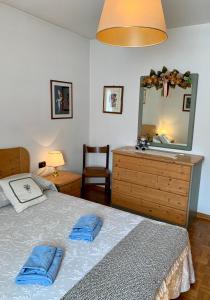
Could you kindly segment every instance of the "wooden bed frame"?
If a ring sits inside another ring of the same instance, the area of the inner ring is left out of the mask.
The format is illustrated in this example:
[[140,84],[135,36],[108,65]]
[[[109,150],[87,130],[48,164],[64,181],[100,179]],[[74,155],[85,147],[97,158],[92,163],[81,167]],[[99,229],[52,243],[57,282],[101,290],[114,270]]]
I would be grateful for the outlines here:
[[29,153],[26,149],[21,147],[16,147],[18,148],[14,148],[0,149],[0,178],[2,178],[13,175],[21,173],[28,173],[30,170],[30,160]]

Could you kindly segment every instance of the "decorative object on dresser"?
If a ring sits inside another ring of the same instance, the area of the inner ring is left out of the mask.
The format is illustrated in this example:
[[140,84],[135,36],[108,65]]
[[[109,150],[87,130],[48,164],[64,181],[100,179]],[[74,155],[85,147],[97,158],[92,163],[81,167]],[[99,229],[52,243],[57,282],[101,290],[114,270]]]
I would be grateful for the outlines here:
[[197,214],[197,206],[200,182],[201,168],[203,156],[184,154],[169,152],[150,150],[144,152],[137,150],[133,147],[124,147],[113,151],[112,204],[124,208],[165,221],[183,226],[187,226]]
[[122,86],[104,86],[103,105],[103,113],[122,114],[123,106],[123,99],[124,87]]
[[73,118],[73,90],[72,83],[63,81],[52,80],[50,81],[51,93],[51,119],[68,119]]
[[53,176],[53,174],[48,175],[43,177],[49,181],[53,182],[57,188],[59,192],[70,195],[78,197],[80,197],[81,189],[81,175],[79,175],[79,174],[67,171],[58,171],[59,175],[56,177]]
[[137,145],[135,146],[136,150],[140,150],[144,151],[149,148],[150,145],[147,139],[145,138],[138,138],[137,141]]
[[[96,147],[88,146],[84,144],[83,147],[83,164],[82,185],[82,196],[84,196],[85,189],[86,185],[101,185],[105,186],[105,192],[108,196],[109,199],[110,191],[110,181],[109,160],[109,149],[110,149],[109,145],[101,147]],[[92,153],[105,154],[106,156],[106,163],[105,167],[97,166],[87,166],[86,154],[91,154]],[[104,178],[105,182],[86,183],[86,178],[90,179],[91,178]]]
[[63,156],[61,152],[59,151],[51,151],[49,152],[48,153],[47,159],[46,161],[46,165],[50,167],[54,167],[54,169],[53,176],[56,177],[60,174],[59,173],[57,169],[57,167],[62,166],[65,164]]

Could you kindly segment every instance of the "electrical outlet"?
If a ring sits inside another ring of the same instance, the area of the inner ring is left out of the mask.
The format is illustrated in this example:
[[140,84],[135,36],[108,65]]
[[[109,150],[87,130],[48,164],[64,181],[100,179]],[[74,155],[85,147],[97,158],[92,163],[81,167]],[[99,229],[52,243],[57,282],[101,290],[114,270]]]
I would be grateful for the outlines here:
[[40,162],[39,162],[38,166],[40,167],[38,168],[42,168],[46,167],[46,162],[44,161]]

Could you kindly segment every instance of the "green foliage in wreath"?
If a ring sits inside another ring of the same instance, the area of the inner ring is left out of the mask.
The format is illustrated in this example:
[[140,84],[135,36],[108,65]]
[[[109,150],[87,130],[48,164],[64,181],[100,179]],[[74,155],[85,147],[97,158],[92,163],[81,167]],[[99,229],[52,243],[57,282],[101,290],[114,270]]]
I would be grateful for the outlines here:
[[153,70],[151,70],[150,75],[145,77],[143,81],[143,87],[149,88],[156,87],[157,90],[163,88],[163,86],[166,82],[171,88],[175,88],[177,86],[178,86],[184,89],[189,88],[192,86],[192,81],[190,75],[192,74],[188,71],[183,74],[179,72],[179,71],[175,69],[172,71],[168,71],[168,69],[164,66],[162,70],[163,71],[158,71],[157,73]]

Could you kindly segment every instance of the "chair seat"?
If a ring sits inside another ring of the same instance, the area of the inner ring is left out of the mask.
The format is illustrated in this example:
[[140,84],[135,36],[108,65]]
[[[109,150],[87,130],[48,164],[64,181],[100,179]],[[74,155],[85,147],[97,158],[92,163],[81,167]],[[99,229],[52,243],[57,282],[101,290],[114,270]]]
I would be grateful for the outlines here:
[[99,167],[95,166],[97,167],[86,167],[83,172],[83,175],[86,177],[106,177],[106,178],[110,176],[110,173],[108,169],[103,167]]

